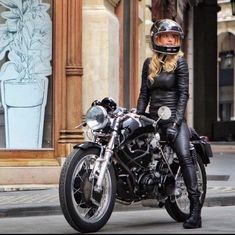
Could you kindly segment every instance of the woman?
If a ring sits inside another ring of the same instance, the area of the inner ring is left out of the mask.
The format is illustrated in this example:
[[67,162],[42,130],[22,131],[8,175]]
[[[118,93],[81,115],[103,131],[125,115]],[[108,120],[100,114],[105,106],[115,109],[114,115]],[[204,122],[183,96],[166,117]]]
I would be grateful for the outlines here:
[[188,90],[189,86],[188,69],[187,63],[180,48],[183,37],[183,32],[180,26],[175,21],[168,19],[164,19],[155,22],[152,26],[150,32],[153,55],[151,58],[147,58],[143,64],[142,77],[142,82],[137,105],[137,113],[141,114],[145,112],[147,106],[149,105],[149,111],[151,118],[156,119],[158,118],[157,112],[159,107],[165,105],[171,109],[172,115],[169,120],[160,122],[163,137],[171,144],[177,154],[181,168],[183,176],[187,189],[190,202],[190,215],[183,225],[184,228],[197,228],[201,227],[201,214],[200,193],[197,187],[197,182],[196,173],[192,157],[191,158],[189,147],[189,130],[184,116],[189,95]]

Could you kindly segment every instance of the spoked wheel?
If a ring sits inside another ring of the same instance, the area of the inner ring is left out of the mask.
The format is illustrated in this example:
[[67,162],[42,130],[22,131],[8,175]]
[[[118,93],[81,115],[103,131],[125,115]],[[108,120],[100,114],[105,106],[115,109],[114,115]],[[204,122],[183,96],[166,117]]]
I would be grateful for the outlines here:
[[59,196],[61,208],[64,215],[69,224],[75,229],[81,232],[93,232],[97,231],[105,225],[110,217],[114,207],[115,202],[116,182],[114,172],[112,165],[107,169],[103,182],[102,189],[99,193],[93,189],[96,181],[96,178],[89,177],[99,155],[100,150],[96,148],[90,148],[86,150],[75,149],[66,160],[61,172],[59,186]]
[[[170,197],[166,200],[165,207],[169,215],[175,220],[179,222],[182,222],[186,220],[189,215],[190,211],[190,202],[188,198],[188,196],[187,189],[182,176],[182,173],[180,173],[177,178],[176,181],[176,186],[175,195],[174,195]],[[205,200],[207,185],[207,181],[205,167],[200,157],[197,157],[196,171],[198,184],[198,188],[201,194],[200,199],[202,206]]]

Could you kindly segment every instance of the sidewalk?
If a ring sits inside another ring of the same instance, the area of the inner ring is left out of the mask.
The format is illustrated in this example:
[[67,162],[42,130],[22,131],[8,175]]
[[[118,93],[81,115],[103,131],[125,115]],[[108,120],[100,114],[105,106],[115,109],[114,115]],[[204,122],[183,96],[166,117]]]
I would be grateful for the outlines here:
[[[58,191],[58,185],[28,185],[12,186],[0,186],[0,218],[3,217],[31,216],[36,215],[53,215],[62,213],[59,202]],[[207,195],[204,206],[222,206],[235,205],[235,153],[217,153],[211,159],[211,163],[206,168],[208,180],[207,185]],[[148,209],[150,207],[143,207],[140,202],[127,206],[117,203],[115,206],[115,211],[127,210]]]

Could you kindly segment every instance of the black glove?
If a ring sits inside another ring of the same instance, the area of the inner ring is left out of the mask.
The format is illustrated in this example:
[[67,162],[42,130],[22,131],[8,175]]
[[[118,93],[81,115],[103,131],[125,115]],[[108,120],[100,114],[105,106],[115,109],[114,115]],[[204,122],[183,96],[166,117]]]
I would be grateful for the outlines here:
[[166,133],[166,140],[170,142],[174,143],[175,140],[178,134],[178,126],[175,122],[173,125],[167,128]]

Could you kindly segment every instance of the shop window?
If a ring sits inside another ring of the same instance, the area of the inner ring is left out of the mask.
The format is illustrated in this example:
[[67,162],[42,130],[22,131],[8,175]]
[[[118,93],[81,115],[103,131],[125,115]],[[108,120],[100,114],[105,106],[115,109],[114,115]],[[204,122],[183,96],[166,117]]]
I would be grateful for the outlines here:
[[0,70],[1,96],[0,109],[0,148],[15,149],[31,149],[52,148],[52,68],[51,64],[52,56],[52,0],[25,1],[23,0],[5,0],[0,2]]
[[234,53],[231,49],[231,51],[227,51],[223,52],[220,53],[220,57],[219,78],[219,115],[220,121],[228,121],[233,120],[233,116],[234,110],[233,111],[234,104],[233,106],[234,100]]

